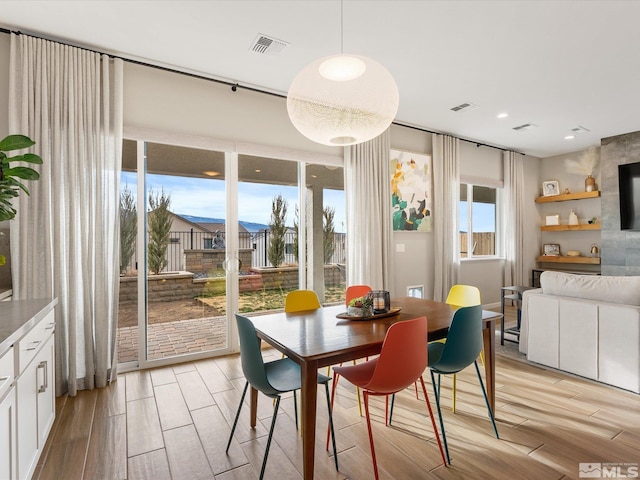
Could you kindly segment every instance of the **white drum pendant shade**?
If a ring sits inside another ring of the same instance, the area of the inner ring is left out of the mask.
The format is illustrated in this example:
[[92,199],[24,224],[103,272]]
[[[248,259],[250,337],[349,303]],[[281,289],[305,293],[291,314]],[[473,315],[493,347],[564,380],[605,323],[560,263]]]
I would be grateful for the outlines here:
[[306,66],[294,79],[290,86],[287,98],[287,106],[289,117],[296,128],[306,137],[317,143],[333,146],[345,146],[364,142],[377,136],[386,130],[396,116],[399,102],[399,93],[393,77],[382,65],[366,57],[354,55],[337,55],[319,59]]

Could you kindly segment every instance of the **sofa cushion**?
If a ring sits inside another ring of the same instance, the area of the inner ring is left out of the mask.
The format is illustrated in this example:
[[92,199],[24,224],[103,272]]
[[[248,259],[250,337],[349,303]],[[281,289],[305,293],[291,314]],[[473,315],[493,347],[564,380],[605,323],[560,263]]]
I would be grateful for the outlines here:
[[580,275],[554,271],[544,271],[540,276],[540,284],[544,294],[581,298],[597,301],[638,306],[640,305],[640,276],[614,276]]

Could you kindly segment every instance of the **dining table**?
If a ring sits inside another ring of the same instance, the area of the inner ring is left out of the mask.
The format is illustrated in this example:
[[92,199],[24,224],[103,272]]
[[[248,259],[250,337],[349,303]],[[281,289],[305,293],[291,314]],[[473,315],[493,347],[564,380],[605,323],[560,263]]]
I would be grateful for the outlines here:
[[[365,319],[337,318],[346,316],[346,308],[343,304],[322,307],[318,309],[291,313],[279,312],[250,317],[259,338],[287,356],[301,366],[301,416],[303,451],[303,479],[308,480],[313,479],[316,429],[317,379],[318,369],[324,367],[379,354],[387,331],[395,322],[426,316],[428,325],[428,341],[445,339],[456,308],[443,302],[411,297],[391,298],[391,310],[399,310],[396,314]],[[495,323],[502,317],[501,313],[482,310],[486,388],[490,406],[495,413]],[[250,421],[253,428],[256,424],[258,391],[252,388],[250,397],[251,413]]]

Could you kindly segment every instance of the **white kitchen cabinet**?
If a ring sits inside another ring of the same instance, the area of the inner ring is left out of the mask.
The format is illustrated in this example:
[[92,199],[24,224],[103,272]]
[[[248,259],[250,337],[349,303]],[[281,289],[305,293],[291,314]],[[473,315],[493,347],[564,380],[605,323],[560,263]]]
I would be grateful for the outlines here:
[[12,348],[0,357],[0,479],[5,480],[17,480],[17,469],[16,454],[17,450],[16,437],[16,428],[17,424],[16,413],[16,401],[15,388],[13,384],[14,374],[14,355]]
[[54,378],[55,344],[54,340],[55,322],[54,307],[57,302],[53,300],[20,301],[0,302],[0,349],[0,480],[27,480],[31,478],[44,447],[55,418],[55,395]]
[[53,310],[37,324],[19,343],[19,362],[20,374],[17,381],[16,391],[18,407],[17,411],[18,425],[18,470],[20,480],[25,480],[31,478],[51,427],[55,413],[54,405],[55,401],[53,381],[54,315]]

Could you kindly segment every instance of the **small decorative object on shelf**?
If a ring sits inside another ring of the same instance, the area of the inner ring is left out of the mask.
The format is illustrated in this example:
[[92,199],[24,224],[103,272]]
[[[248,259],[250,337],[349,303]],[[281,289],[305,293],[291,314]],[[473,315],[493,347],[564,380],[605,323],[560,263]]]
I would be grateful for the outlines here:
[[560,191],[559,188],[559,182],[557,181],[546,181],[544,182],[543,183],[543,196],[549,196],[558,195]]
[[593,174],[599,162],[599,154],[593,145],[585,150],[578,160],[566,159],[564,163],[567,171],[570,173],[586,175],[585,184],[585,192],[590,192],[598,190]]
[[595,216],[588,220],[589,225],[590,224],[595,224],[597,221],[597,216],[596,218]]
[[563,194],[567,195],[571,193],[568,187],[564,190]]
[[544,256],[559,256],[560,254],[560,245],[558,244],[544,244],[543,248],[543,252]]
[[559,215],[557,214],[553,215],[547,215],[545,221],[546,219],[546,225],[559,225]]
[[596,243],[592,244],[590,252],[592,256],[597,257],[598,257],[599,253],[599,249],[597,245]]
[[568,224],[571,225],[578,225],[579,223],[578,218],[577,216],[573,210],[571,210],[569,214],[569,219]]

